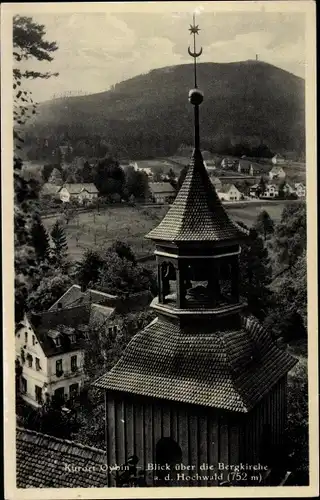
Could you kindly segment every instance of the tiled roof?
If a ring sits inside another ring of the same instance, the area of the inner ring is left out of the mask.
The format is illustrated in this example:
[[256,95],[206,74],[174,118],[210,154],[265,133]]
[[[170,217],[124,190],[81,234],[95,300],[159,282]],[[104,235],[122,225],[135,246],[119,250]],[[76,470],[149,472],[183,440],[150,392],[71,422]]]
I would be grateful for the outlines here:
[[218,190],[219,192],[223,193],[227,193],[231,190],[229,189],[237,189],[238,192],[238,189],[232,184],[223,184]]
[[88,191],[90,193],[98,193],[98,191],[96,187],[93,183],[67,183],[62,186],[62,187],[66,188],[70,194],[78,194],[84,190]]
[[242,238],[246,233],[233,221],[229,217],[225,211],[210,180],[207,172],[204,166],[202,156],[200,150],[195,150],[192,157],[190,166],[184,181],[178,194],[174,202],[160,224],[146,236],[151,239],[178,242],[234,240]]
[[107,487],[107,473],[104,466],[107,462],[107,458],[106,451],[50,436],[26,429],[17,427],[16,436],[16,462],[17,466],[16,479],[18,488],[47,488],[51,487],[60,488],[71,488],[80,487],[84,488],[93,487]]
[[263,396],[267,394],[273,386],[282,377],[296,364],[296,360],[275,345],[268,334],[255,319],[242,318],[242,327],[233,329],[223,324],[219,331],[211,330],[182,330],[176,325],[157,318],[131,340],[121,358],[111,371],[98,379],[94,385],[103,389],[121,391],[146,396],[240,412],[246,412],[253,408]]
[[158,194],[167,193],[174,193],[175,191],[172,185],[168,182],[150,182],[149,185],[149,187],[152,193]]
[[109,307],[114,307],[119,298],[115,295],[108,294],[97,290],[88,289],[84,292],[81,291],[81,287],[78,285],[73,285],[50,307],[50,311],[58,309],[58,304],[60,303],[62,308],[74,307],[78,305],[91,304],[100,304]]
[[52,311],[48,311],[32,315],[33,314],[28,315],[28,319],[39,342],[44,352],[47,357],[54,356],[65,352],[69,352],[84,348],[83,340],[79,334],[77,337],[76,342],[71,343],[66,334],[61,336],[61,345],[57,346],[51,336],[47,334],[51,331],[61,331],[63,334],[63,329],[74,328],[76,334],[78,327],[89,323],[90,315],[90,307],[86,306],[79,306],[71,308]]
[[55,184],[51,183],[44,183],[42,187],[40,193],[42,195],[52,195],[57,194],[61,187]]

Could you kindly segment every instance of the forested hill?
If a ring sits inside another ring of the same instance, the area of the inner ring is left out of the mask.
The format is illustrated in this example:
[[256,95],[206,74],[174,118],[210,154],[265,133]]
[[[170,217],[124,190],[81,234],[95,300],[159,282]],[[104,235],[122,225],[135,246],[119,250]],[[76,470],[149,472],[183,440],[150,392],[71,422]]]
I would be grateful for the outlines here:
[[[122,154],[132,157],[173,154],[181,143],[192,143],[192,107],[188,101],[188,91],[193,85],[193,72],[191,64],[156,69],[118,84],[111,90],[98,94],[61,98],[40,104],[35,119],[28,127],[29,137],[48,138],[53,143],[67,137],[73,142],[83,138],[98,136],[105,140]],[[253,143],[261,139],[274,151],[293,151],[300,152],[304,150],[305,121],[304,116],[304,80],[272,65],[258,61],[248,61],[236,63],[199,63],[198,76],[199,87],[203,90],[205,98],[201,108],[201,125],[202,147],[220,151],[229,141]]]

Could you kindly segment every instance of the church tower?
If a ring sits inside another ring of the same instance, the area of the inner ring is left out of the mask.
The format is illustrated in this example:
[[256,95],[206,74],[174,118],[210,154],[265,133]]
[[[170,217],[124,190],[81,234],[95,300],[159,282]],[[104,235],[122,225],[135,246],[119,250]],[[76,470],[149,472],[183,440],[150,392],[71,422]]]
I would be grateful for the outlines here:
[[[297,362],[283,350],[279,349],[256,319],[245,314],[245,304],[239,296],[239,257],[242,241],[249,236],[226,213],[207,174],[200,151],[199,110],[203,97],[197,86],[196,59],[202,51],[196,53],[195,40],[200,28],[194,24],[189,28],[194,39],[194,50],[188,52],[194,59],[195,86],[188,95],[194,110],[194,124],[195,146],[188,171],[179,193],[163,220],[146,236],[155,242],[159,290],[151,305],[159,316],[132,339],[114,368],[94,383],[106,393],[106,446],[109,464],[123,464],[133,454],[139,459],[138,465],[148,486],[172,486],[261,485],[272,468],[282,446],[286,421],[286,397],[287,373]],[[234,468],[241,464],[247,467],[237,474]]]

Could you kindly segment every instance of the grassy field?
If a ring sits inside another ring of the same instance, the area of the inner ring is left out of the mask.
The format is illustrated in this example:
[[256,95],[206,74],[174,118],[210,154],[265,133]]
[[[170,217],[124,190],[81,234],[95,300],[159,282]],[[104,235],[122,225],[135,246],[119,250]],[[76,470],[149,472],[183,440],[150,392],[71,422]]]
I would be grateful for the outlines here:
[[[65,230],[67,237],[70,257],[74,260],[79,260],[86,249],[95,249],[101,252],[117,240],[123,240],[132,246],[133,250],[139,258],[150,253],[155,249],[153,243],[145,238],[145,235],[161,221],[167,210],[167,207],[121,207],[117,206],[101,210],[99,215],[96,210],[91,212],[79,213],[65,226]],[[261,205],[243,205],[236,207],[227,208],[228,213],[236,220],[240,220],[250,227],[252,226],[259,212],[265,208],[276,223],[279,220],[285,204],[280,202],[276,204],[261,203]],[[55,221],[62,216],[58,215],[53,217],[42,219],[48,231],[50,231]]]

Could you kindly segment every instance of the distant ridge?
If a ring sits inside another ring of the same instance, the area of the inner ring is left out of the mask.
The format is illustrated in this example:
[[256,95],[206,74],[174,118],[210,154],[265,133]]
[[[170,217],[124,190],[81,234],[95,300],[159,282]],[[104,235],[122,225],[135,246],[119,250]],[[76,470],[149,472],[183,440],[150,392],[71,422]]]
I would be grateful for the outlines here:
[[[192,108],[188,102],[188,91],[193,85],[192,64],[184,64],[155,69],[115,85],[113,89],[95,94],[59,98],[41,103],[38,108],[38,113],[29,127],[30,133],[40,137],[48,137],[66,133],[74,139],[78,136],[99,134],[116,147],[120,147],[125,140],[128,154],[139,137],[143,142],[146,137],[151,149],[149,154],[159,154],[171,138],[173,150],[178,144],[192,142]],[[259,60],[246,60],[248,61],[225,63],[200,63],[198,71],[199,87],[203,90],[205,98],[201,108],[201,133],[204,146],[208,147],[226,139],[246,141],[261,140],[274,150],[303,151],[305,141],[305,84],[303,79],[277,67]]]

